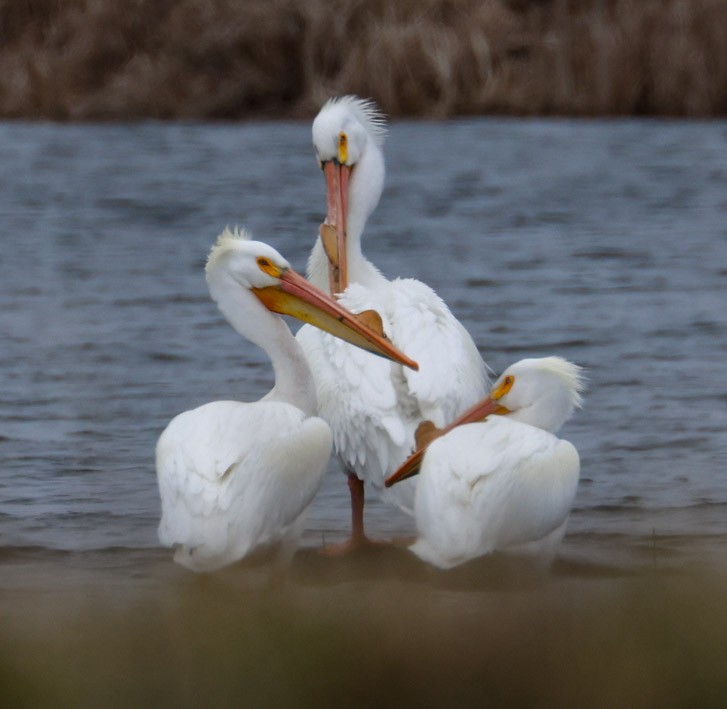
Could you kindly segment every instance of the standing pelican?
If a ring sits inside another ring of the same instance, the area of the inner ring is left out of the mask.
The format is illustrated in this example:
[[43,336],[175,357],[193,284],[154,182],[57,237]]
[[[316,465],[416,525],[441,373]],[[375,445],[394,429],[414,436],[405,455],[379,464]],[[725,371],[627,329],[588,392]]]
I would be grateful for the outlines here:
[[284,321],[271,312],[286,313],[322,328],[361,347],[410,366],[417,366],[362,322],[293,271],[286,260],[270,246],[250,239],[248,234],[225,230],[209,255],[205,271],[210,292],[226,319],[241,335],[264,349],[272,361],[275,377],[275,387],[259,402],[216,401],[179,415],[172,420],[157,442],[156,462],[162,509],[159,537],[163,544],[176,547],[175,561],[195,571],[212,571],[241,559],[257,549],[282,542],[284,555],[293,550],[304,516],[318,489],[333,447],[330,426],[316,415],[316,398],[306,358]]
[[[361,252],[361,238],[367,220],[379,201],[383,188],[385,170],[382,146],[385,129],[384,119],[372,102],[349,96],[327,102],[314,120],[312,132],[315,152],[327,179],[327,217],[309,260],[308,272],[311,282],[340,296],[340,302],[353,312],[373,309],[381,316],[384,333],[399,347],[403,347],[420,363],[420,372],[411,372],[389,362],[363,357],[353,348],[306,326],[297,335],[313,372],[319,404],[318,412],[333,428],[335,449],[348,475],[352,507],[352,538],[333,550],[343,552],[368,543],[363,527],[364,482],[383,493],[383,481],[413,450],[415,429],[424,418],[441,427],[485,394],[488,382],[486,367],[471,337],[433,290],[421,282],[410,279],[388,280]],[[414,484],[384,495],[408,512],[412,511]]]
[[[442,431],[430,431],[426,434],[434,440],[411,456],[386,482],[387,487],[421,471],[415,502],[415,517],[419,537],[410,549],[424,560],[440,568],[449,568],[479,556],[498,551],[533,557],[545,568],[550,564],[562,539],[576,492],[580,468],[579,456],[574,446],[554,435],[580,405],[584,382],[581,368],[559,357],[524,359],[510,366],[494,384],[491,394]],[[489,414],[501,414],[483,420]]]

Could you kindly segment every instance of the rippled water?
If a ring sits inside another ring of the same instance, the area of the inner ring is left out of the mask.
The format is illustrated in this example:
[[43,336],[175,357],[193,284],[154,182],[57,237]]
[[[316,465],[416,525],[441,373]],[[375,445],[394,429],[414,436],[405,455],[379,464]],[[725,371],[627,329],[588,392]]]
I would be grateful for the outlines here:
[[[497,372],[521,356],[560,354],[586,366],[591,381],[585,408],[562,431],[582,453],[582,480],[562,555],[625,565],[651,564],[658,559],[689,563],[722,554],[727,534],[727,288],[727,123],[634,121],[597,122],[476,120],[445,123],[396,123],[386,145],[388,168],[386,193],[367,230],[364,251],[386,274],[418,277],[436,288],[472,333],[488,363]],[[238,338],[208,297],[202,269],[207,251],[225,224],[245,224],[302,270],[324,209],[323,182],[313,157],[307,123],[266,123],[237,125],[144,125],[112,126],[0,125],[0,215],[3,243],[0,259],[0,377],[0,546],[132,554],[155,548],[159,506],[153,463],[155,439],[174,414],[217,398],[258,399],[271,385],[271,368],[262,353]],[[304,545],[343,539],[349,528],[348,491],[334,465],[313,508]],[[412,529],[407,517],[378,503],[369,505],[367,521],[373,535],[402,534]]]

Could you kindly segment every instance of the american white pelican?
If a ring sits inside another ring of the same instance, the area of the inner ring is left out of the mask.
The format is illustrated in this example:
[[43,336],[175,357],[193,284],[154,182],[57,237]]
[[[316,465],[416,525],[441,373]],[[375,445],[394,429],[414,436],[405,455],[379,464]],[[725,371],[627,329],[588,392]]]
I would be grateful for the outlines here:
[[160,437],[156,449],[156,464],[162,507],[159,538],[164,545],[176,547],[175,561],[195,571],[212,571],[241,559],[257,549],[282,542],[282,555],[288,559],[301,530],[302,519],[319,487],[331,453],[332,435],[328,424],[316,416],[316,398],[306,358],[284,321],[270,312],[287,313],[374,352],[412,366],[417,366],[371,329],[292,270],[286,260],[270,246],[250,239],[248,234],[225,230],[209,255],[205,272],[211,294],[228,321],[241,335],[264,349],[272,361],[275,375],[275,387],[259,402],[215,401],[175,416]]
[[[312,130],[315,153],[326,175],[328,216],[309,258],[308,274],[311,282],[340,296],[340,302],[353,312],[372,309],[380,314],[384,332],[396,346],[403,348],[420,363],[419,373],[375,358],[365,358],[355,349],[311,328],[303,327],[297,335],[313,372],[319,404],[318,414],[330,424],[334,434],[334,446],[348,476],[352,505],[352,538],[335,550],[346,551],[366,543],[363,525],[364,483],[383,493],[383,481],[414,449],[414,432],[424,418],[442,427],[487,392],[487,369],[471,337],[434,291],[423,283],[410,279],[387,280],[361,253],[361,238],[367,219],[376,206],[382,193],[385,171],[382,145],[386,123],[374,103],[349,96],[327,101],[314,121]],[[411,513],[415,484],[408,483],[383,496]]]
[[[387,487],[414,474],[422,466],[415,502],[415,518],[419,539],[409,548],[422,559],[440,568],[450,568],[476,557],[498,551],[532,557],[541,567],[547,567],[554,557],[564,534],[569,514],[576,492],[580,468],[579,457],[574,445],[553,435],[580,405],[584,382],[581,368],[559,357],[524,359],[509,367],[496,382],[489,397],[473,407],[443,431],[421,431],[420,438],[433,440],[426,448],[426,443],[386,481]],[[490,413],[501,414],[481,420]]]

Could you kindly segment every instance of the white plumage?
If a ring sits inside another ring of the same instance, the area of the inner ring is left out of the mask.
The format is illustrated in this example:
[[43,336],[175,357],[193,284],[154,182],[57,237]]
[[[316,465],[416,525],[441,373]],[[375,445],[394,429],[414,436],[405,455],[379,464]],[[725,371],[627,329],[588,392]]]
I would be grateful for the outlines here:
[[[580,369],[559,357],[521,360],[507,369],[494,385],[491,396],[482,403],[479,413],[496,410],[483,422],[457,425],[430,444],[424,453],[415,503],[415,516],[418,538],[411,548],[419,557],[440,568],[449,568],[474,558],[497,551],[532,557],[540,566],[547,567],[555,556],[564,533],[577,488],[580,466],[578,453],[570,442],[558,439],[554,434],[580,404],[583,381]],[[478,416],[469,411],[465,418],[472,420]],[[398,471],[390,480],[396,482]],[[414,474],[410,468],[404,475]]]
[[175,416],[160,437],[155,454],[162,509],[159,537],[164,545],[176,547],[175,561],[195,571],[212,571],[239,560],[256,550],[281,543],[280,560],[285,561],[294,549],[307,510],[319,487],[332,450],[332,433],[327,423],[315,415],[316,399],[307,361],[286,324],[269,310],[285,312],[329,330],[385,356],[398,356],[394,349],[344,309],[296,274],[281,255],[265,244],[249,240],[246,235],[225,231],[209,256],[206,272],[211,295],[235,330],[268,352],[275,372],[275,387],[260,402],[218,401]]
[[404,511],[412,513],[415,481],[410,481],[384,492],[383,481],[408,455],[415,445],[414,434],[421,420],[429,420],[441,427],[483,395],[486,387],[482,360],[467,333],[436,294],[423,283],[408,279],[398,279],[373,290],[354,283],[349,286],[339,302],[354,313],[374,308],[381,315],[384,332],[394,344],[406,348],[407,354],[419,362],[420,370],[416,372],[387,361],[369,357],[337,339],[309,328],[302,328],[298,337],[313,372],[319,404],[317,413],[332,426],[334,437],[334,448],[345,468]]
[[[428,418],[441,427],[485,394],[488,382],[486,366],[470,336],[431,287],[413,279],[388,280],[362,255],[360,241],[367,219],[376,206],[382,192],[385,171],[382,148],[385,121],[373,103],[352,97],[330,100],[319,112],[313,124],[313,139],[317,157],[325,169],[328,183],[328,224],[345,233],[345,282],[350,284],[339,301],[355,313],[373,307],[381,316],[385,334],[419,363],[419,372],[407,371],[398,365],[363,357],[354,349],[306,326],[297,335],[312,369],[319,403],[318,414],[330,423],[334,433],[334,447],[348,473],[378,490],[383,490],[383,481],[414,448],[414,432],[421,421]],[[309,278],[321,288],[335,287],[329,273],[329,256],[318,238],[309,261]],[[414,483],[406,483],[386,495],[408,512],[412,510]],[[341,193],[331,195],[341,185]]]
[[158,536],[164,545],[178,547],[174,557],[177,562],[195,571],[212,571],[244,558],[255,550],[283,542],[281,552],[284,556],[291,553],[302,529],[305,514],[319,488],[331,451],[332,438],[329,426],[320,418],[308,417],[297,407],[282,402],[262,401],[252,404],[219,400],[181,414],[172,421],[159,440],[157,447],[157,468],[163,513]]

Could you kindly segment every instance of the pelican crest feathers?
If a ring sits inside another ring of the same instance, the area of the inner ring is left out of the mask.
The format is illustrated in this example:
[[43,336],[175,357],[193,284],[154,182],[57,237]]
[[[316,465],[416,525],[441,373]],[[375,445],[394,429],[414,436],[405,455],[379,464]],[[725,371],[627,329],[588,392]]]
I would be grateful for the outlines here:
[[347,107],[367,130],[377,146],[381,147],[387,132],[387,124],[386,117],[373,100],[369,99],[363,99],[353,95],[330,98],[324,106],[322,111],[333,106],[338,105]]
[[227,225],[220,235],[219,235],[215,244],[210,251],[206,261],[205,271],[209,272],[225,253],[236,248],[239,243],[252,240],[252,234],[248,230],[236,226],[231,229]]
[[582,394],[586,388],[586,380],[585,373],[583,368],[561,357],[555,356],[551,356],[533,360],[523,360],[523,362],[528,362],[535,363],[537,368],[551,373],[560,378],[564,383],[567,388],[572,394],[574,407],[578,409],[582,408]]

